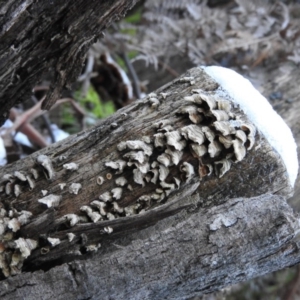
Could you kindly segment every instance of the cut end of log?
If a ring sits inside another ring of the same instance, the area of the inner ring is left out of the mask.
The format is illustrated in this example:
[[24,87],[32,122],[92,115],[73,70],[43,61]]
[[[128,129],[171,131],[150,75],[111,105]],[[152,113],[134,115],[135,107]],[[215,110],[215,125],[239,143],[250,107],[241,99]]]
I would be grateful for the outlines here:
[[[297,145],[296,144],[290,129],[283,120],[273,109],[267,99],[258,92],[248,80],[234,71],[226,68],[215,66],[208,67],[201,67],[204,71],[216,81],[220,86],[216,92],[225,95],[229,95],[234,102],[237,103],[250,120],[265,137],[273,148],[276,150],[283,160],[287,170],[291,186],[293,187],[298,173]],[[224,89],[227,93],[224,94]]]

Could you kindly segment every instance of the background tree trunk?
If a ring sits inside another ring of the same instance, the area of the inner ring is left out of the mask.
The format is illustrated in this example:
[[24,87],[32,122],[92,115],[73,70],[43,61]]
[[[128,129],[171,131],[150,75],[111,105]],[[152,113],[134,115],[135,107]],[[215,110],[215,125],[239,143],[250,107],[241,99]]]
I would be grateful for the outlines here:
[[0,125],[7,119],[9,109],[19,103],[27,100],[30,96],[32,88],[41,80],[43,75],[50,76],[52,84],[48,93],[47,98],[43,105],[43,109],[49,109],[54,102],[58,99],[63,88],[67,88],[76,81],[82,69],[86,53],[92,43],[96,42],[100,37],[103,30],[113,22],[121,17],[135,4],[137,0],[85,1],[81,0],[69,1],[45,0],[41,1],[25,0],[8,0],[0,2],[0,59]]
[[[2,169],[1,175],[12,174],[17,170],[29,175],[31,168],[36,168],[40,175],[31,191],[27,188],[28,182],[15,179],[12,185],[17,184],[24,188],[16,200],[14,189],[8,196],[2,197],[10,180],[3,179],[4,192],[0,195],[3,209],[12,215],[25,210],[33,214],[29,223],[23,225],[11,238],[11,242],[21,238],[35,240],[38,244],[24,263],[24,273],[4,280],[0,284],[2,299],[38,298],[43,294],[43,299],[52,298],[129,299],[185,299],[215,290],[230,284],[296,264],[300,259],[297,233],[299,229],[298,219],[284,200],[290,191],[284,164],[259,132],[256,136],[256,143],[241,162],[234,163],[229,171],[220,179],[214,171],[212,176],[198,176],[198,159],[192,155],[188,147],[184,147],[182,158],[178,166],[171,166],[166,182],[171,184],[175,176],[181,179],[181,186],[170,190],[162,186],[163,179],[155,183],[137,179],[141,184],[135,183],[133,169],[127,167],[119,174],[111,163],[125,158],[129,151],[119,144],[130,140],[145,141],[144,152],[150,151],[148,147],[152,146],[152,153],[148,155],[151,163],[157,161],[163,150],[153,145],[156,134],[170,130],[180,130],[192,122],[188,114],[182,114],[182,109],[188,103],[183,97],[191,95],[193,89],[200,89],[213,94],[218,85],[199,68],[195,68],[173,82],[159,89],[156,93],[121,110],[92,129],[78,134]],[[81,207],[85,205],[89,207],[92,201],[105,193],[117,188],[116,180],[123,175],[128,182],[122,191],[122,198],[117,201],[119,207],[110,207],[109,211],[117,218],[113,220],[106,217],[93,223],[94,215]],[[51,159],[55,175],[47,181],[37,163],[37,157],[43,153]],[[41,190],[61,197],[59,205],[48,208],[37,200],[43,198]],[[126,216],[117,209],[136,205],[138,197],[140,206],[134,213]],[[159,188],[167,195],[162,199],[145,202],[142,196],[159,194]],[[182,167],[184,162],[190,163],[196,171],[194,176],[187,178]],[[81,217],[81,221],[72,227],[65,214],[75,214]],[[15,244],[7,242],[4,246],[4,253],[18,253]],[[68,170],[62,165],[73,162],[77,164],[78,170]],[[73,183],[80,183],[81,187],[77,194],[71,187]],[[74,238],[70,243],[67,234],[74,233]],[[248,120],[240,111],[235,110],[243,119]],[[57,247],[50,238],[59,239]],[[63,183],[67,184],[62,191],[59,185]],[[14,271],[9,260],[7,268]],[[100,185],[96,184],[101,178],[105,181]],[[226,154],[224,149],[220,155]]]

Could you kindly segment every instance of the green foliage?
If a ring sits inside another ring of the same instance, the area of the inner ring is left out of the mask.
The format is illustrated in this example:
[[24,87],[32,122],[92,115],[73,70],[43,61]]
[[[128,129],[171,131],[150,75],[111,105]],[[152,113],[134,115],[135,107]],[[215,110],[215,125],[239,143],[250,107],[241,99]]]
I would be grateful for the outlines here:
[[86,96],[82,97],[80,90],[75,93],[75,98],[81,105],[81,106],[85,108],[85,110],[91,113],[97,118],[101,119],[111,115],[115,112],[115,108],[113,102],[111,101],[106,102],[102,102],[99,96],[92,86],[91,85]]

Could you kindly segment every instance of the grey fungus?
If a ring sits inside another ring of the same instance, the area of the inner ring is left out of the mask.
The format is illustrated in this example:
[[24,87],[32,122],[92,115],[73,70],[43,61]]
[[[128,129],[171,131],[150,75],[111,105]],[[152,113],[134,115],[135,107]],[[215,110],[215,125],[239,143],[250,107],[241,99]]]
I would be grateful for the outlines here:
[[62,190],[63,190],[66,185],[66,183],[60,183],[58,184],[61,191]]
[[113,208],[115,212],[119,213],[123,213],[124,211],[124,209],[123,208],[119,206],[117,202],[113,202],[112,205],[113,203]]
[[213,124],[216,129],[220,132],[221,132],[222,135],[226,136],[230,134],[235,134],[236,130],[235,130],[234,126],[232,126],[230,122],[226,121],[215,121]]
[[111,234],[113,232],[113,228],[109,226],[105,227],[104,226],[104,231],[109,234]]
[[214,115],[218,122],[219,121],[228,121],[229,119],[229,115],[223,110],[211,110],[212,114]]
[[66,234],[69,242],[72,242],[76,236],[76,235],[72,233],[68,233]]
[[180,130],[182,135],[183,135],[186,140],[190,140],[200,145],[204,143],[205,139],[204,133],[202,132],[201,128],[196,125],[189,125],[184,127]]
[[91,205],[97,208],[102,216],[106,216],[107,212],[106,211],[106,206],[107,206],[105,202],[97,201],[99,200],[95,200],[91,202]]
[[68,221],[69,221],[70,226],[72,227],[76,225],[76,224],[80,222],[80,219],[78,215],[74,214],[68,214],[63,217]]
[[169,169],[163,165],[161,163],[159,166],[159,180],[161,181],[165,181],[165,180],[167,177],[169,173]]
[[182,141],[181,135],[179,131],[170,131],[172,132],[167,132],[166,131],[165,136],[167,140],[167,144],[170,146],[173,146],[175,149],[180,151],[184,149],[186,145],[186,143],[183,139]]
[[57,207],[59,205],[62,198],[62,196],[61,195],[57,195],[51,194],[49,195],[44,197],[40,199],[38,199],[38,202],[46,205],[48,208],[53,207]]
[[236,158],[237,161],[240,161],[245,157],[246,153],[246,149],[243,144],[243,142],[237,139],[236,139],[234,140],[233,141],[233,145],[234,151]]
[[211,157],[213,158],[218,156],[221,153],[222,149],[221,144],[217,141],[216,140],[212,142],[208,145],[208,152],[210,156]]
[[45,196],[49,193],[48,192],[47,190],[41,190],[42,195]]
[[35,182],[33,177],[31,177],[35,175],[28,174],[27,176],[26,174],[26,179],[28,183],[29,187],[29,190],[33,190],[35,186]]
[[100,242],[99,244],[93,244],[86,246],[85,245],[86,251],[91,252],[97,252],[98,250],[101,246]]
[[69,187],[69,193],[77,195],[79,192],[79,191],[82,187],[83,186],[79,183],[71,183],[71,185]]
[[73,162],[69,163],[65,164],[64,163],[63,168],[69,171],[74,171],[78,170],[79,167],[78,164],[77,164]]
[[21,181],[24,181],[25,183],[26,179],[27,181],[26,176],[23,172],[19,171],[15,171],[14,174],[15,177]]
[[61,243],[60,239],[58,238],[54,238],[48,237],[47,240],[53,248],[54,247],[55,247]]
[[165,139],[165,135],[163,133],[159,132],[159,133],[154,134],[154,144],[155,148],[162,148],[164,147],[166,143]]
[[110,192],[106,192],[102,194],[99,196],[99,199],[105,202],[111,202],[112,200],[112,196]]
[[38,245],[37,241],[30,239],[18,238],[18,239],[14,241],[16,245],[16,248],[20,250],[22,257],[27,258],[30,256],[32,250],[36,249]]
[[183,162],[181,166],[180,165],[180,170],[183,172],[185,172],[186,181],[188,182],[193,178],[195,174],[193,165],[191,165],[191,164],[187,162]]
[[235,136],[236,134],[236,137],[244,143],[248,140],[247,139],[246,133],[242,130],[237,130]]
[[220,143],[222,143],[225,148],[225,149],[229,149],[232,146],[233,142],[232,143],[233,139],[231,136],[231,135],[224,136],[220,135],[219,138]]
[[133,172],[133,178],[134,182],[143,186],[145,185],[144,181],[144,177],[142,172],[138,169],[134,169]]
[[51,160],[48,156],[44,155],[39,155],[36,160],[38,164],[42,166],[43,171],[46,178],[46,179],[50,180],[54,178],[55,174],[55,173]]
[[182,151],[176,150],[172,150],[168,148],[168,149],[165,150],[165,153],[169,155],[171,159],[172,164],[177,165],[178,165],[182,157],[183,153]]
[[98,213],[92,210],[92,208],[88,206],[83,206],[79,209],[84,212],[85,212],[90,219],[95,223],[102,219],[102,216]]
[[121,187],[116,187],[118,188],[115,188],[111,190],[112,196],[113,198],[117,200],[121,199],[122,194],[123,190]]
[[166,167],[170,167],[168,166],[172,165],[171,157],[168,154],[164,153],[162,154],[157,157],[157,161]]
[[17,218],[13,218],[9,220],[7,226],[9,228],[14,232],[17,232],[20,228],[21,225],[18,219]]
[[[214,163],[216,167],[216,173],[219,178],[221,178],[224,174],[230,170],[231,165],[231,161],[227,159],[223,159],[219,161],[217,161]],[[221,165],[221,169],[217,168],[217,165]]]
[[126,161],[122,160],[118,160],[114,161],[110,161],[105,163],[105,166],[109,167],[113,169],[117,170],[119,171],[115,173],[119,174],[117,173],[122,173],[124,168],[126,167]]
[[127,184],[127,179],[124,177],[120,177],[115,180],[116,185],[123,187],[124,186]]
[[15,184],[14,187],[14,194],[17,198],[21,193],[21,186],[17,184]]
[[191,144],[190,145],[191,151],[193,156],[197,158],[201,158],[203,156],[207,153],[208,153],[208,150],[206,146],[204,145],[200,145],[193,143]]
[[35,168],[31,168],[30,171],[30,172],[33,176],[34,179],[37,180],[39,176],[38,172]]

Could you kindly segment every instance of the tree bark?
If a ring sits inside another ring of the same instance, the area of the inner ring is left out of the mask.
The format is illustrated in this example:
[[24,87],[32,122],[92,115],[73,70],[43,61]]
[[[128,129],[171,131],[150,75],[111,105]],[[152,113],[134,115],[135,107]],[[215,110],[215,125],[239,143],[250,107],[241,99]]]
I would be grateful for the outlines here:
[[40,1],[26,0],[9,0],[0,2],[0,58],[0,125],[7,118],[9,109],[20,102],[26,101],[29,97],[32,89],[42,78],[46,72],[51,79],[52,83],[46,99],[43,104],[43,108],[48,109],[58,99],[63,88],[68,88],[78,77],[81,71],[85,55],[91,44],[99,39],[103,30],[113,22],[123,16],[136,2],[135,0],[85,1],[81,0],[69,1],[46,0]]
[[[298,236],[299,226],[297,217],[287,204],[285,199],[291,191],[284,164],[279,156],[257,129],[253,146],[241,160],[231,146],[227,149],[221,145],[221,152],[214,157],[210,152],[198,157],[192,150],[200,135],[185,134],[187,126],[209,127],[217,137],[223,135],[213,125],[216,120],[210,113],[209,99],[215,99],[218,84],[199,68],[194,68],[171,83],[166,85],[144,99],[118,111],[115,115],[103,121],[96,127],[42,150],[23,160],[1,169],[3,191],[1,195],[2,213],[5,227],[2,239],[2,270],[6,275],[15,274],[22,268],[23,273],[0,282],[0,294],[3,299],[38,298],[43,294],[43,299],[51,298],[92,299],[186,299],[216,290],[228,285],[298,263],[300,259]],[[24,210],[32,214],[28,221],[16,229],[12,220],[24,215]],[[177,163],[169,157],[169,166],[163,154],[175,153],[176,147],[181,147],[182,156]],[[232,107],[231,112],[249,126],[249,119],[237,108]],[[219,166],[220,160],[231,160],[231,168],[223,175]],[[95,199],[104,203],[107,199],[105,215],[92,204]],[[58,197],[53,200],[43,197],[42,190]],[[200,104],[190,102],[192,95],[203,99]],[[44,166],[40,159],[50,158],[52,166]],[[19,244],[26,239],[34,244],[32,248],[27,244],[22,248]],[[180,132],[180,139],[170,139],[171,133]],[[211,142],[207,136],[202,144],[209,148]],[[15,185],[19,186],[22,192],[16,197]],[[23,180],[16,170],[30,177]],[[32,169],[36,170],[39,176],[35,181]],[[251,134],[246,130],[248,148]],[[78,192],[74,183],[82,185]],[[190,106],[199,109],[197,114]],[[122,167],[122,161],[126,161],[126,167]],[[156,172],[159,177],[154,181]],[[75,163],[72,168],[68,163]],[[31,179],[35,186],[30,186]]]

